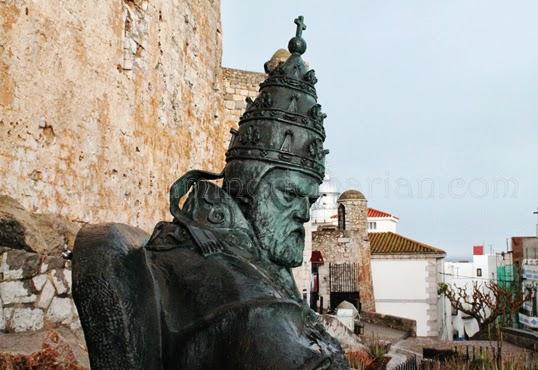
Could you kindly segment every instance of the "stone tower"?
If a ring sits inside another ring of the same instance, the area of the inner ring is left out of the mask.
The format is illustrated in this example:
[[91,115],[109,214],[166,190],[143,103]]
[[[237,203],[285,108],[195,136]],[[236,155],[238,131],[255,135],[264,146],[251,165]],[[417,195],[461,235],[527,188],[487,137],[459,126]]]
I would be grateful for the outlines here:
[[[318,268],[320,285],[319,290],[319,295],[324,297],[324,301],[330,300],[329,304],[333,309],[341,299],[353,300],[350,294],[349,276],[356,275],[356,285],[362,310],[375,311],[370,259],[370,248],[367,229],[367,201],[363,194],[356,190],[348,190],[341,194],[337,201],[337,213],[338,221],[337,226],[331,225],[320,225],[312,236],[312,250],[320,252],[323,257],[324,263]],[[345,277],[343,283],[340,279],[341,275]]]
[[370,311],[375,311],[375,303],[372,283],[370,246],[368,241],[367,218],[367,201],[364,195],[360,191],[354,190],[347,190],[341,194],[337,201],[338,207],[338,227],[343,233],[344,237],[349,238],[352,246],[352,259],[358,263],[359,267],[359,276],[358,280],[360,301],[363,310]]
[[337,201],[338,208],[338,228],[342,230],[356,233],[360,240],[367,240],[367,201],[364,195],[360,191],[354,190],[348,190],[341,194]]

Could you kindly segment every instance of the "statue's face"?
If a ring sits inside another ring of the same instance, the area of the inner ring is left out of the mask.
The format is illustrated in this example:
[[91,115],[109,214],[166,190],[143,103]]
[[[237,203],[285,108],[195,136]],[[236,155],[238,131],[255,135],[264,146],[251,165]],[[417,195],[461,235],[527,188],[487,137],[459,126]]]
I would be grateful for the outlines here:
[[279,169],[274,169],[264,176],[259,183],[255,193],[251,198],[248,215],[257,236],[262,246],[268,253],[270,260],[279,265],[286,267],[296,267],[302,265],[305,235],[304,224],[309,221],[311,205],[318,199],[319,184],[311,177],[296,171]]

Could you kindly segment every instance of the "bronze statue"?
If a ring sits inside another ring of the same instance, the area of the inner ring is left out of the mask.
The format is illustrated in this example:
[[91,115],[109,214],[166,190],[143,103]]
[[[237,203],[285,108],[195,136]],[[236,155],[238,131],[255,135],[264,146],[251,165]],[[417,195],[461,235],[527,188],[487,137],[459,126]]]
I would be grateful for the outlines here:
[[[348,369],[341,347],[326,331],[315,313],[303,302],[295,283],[290,269],[302,264],[305,232],[303,224],[309,220],[309,208],[318,198],[318,188],[324,177],[324,119],[314,86],[317,81],[313,70],[307,70],[301,56],[307,48],[301,34],[306,27],[301,16],[295,20],[297,32],[288,45],[291,56],[270,71],[268,77],[260,86],[260,95],[253,101],[247,98],[247,108],[240,120],[238,130],[231,129],[232,139],[226,155],[226,167],[220,174],[194,170],[187,173],[172,185],[170,193],[171,212],[175,220],[157,224],[150,239],[138,229],[126,225],[114,224],[88,226],[79,233],[73,254],[73,294],[80,316],[93,369],[245,369]],[[222,188],[207,180],[223,178]],[[191,190],[184,205],[180,209],[179,200]]]

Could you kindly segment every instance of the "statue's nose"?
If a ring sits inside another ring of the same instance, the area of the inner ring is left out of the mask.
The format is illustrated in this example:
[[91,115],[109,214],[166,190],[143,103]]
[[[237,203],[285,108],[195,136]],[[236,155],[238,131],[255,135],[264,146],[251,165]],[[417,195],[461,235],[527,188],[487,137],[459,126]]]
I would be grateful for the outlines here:
[[299,221],[303,223],[309,222],[310,218],[310,202],[308,197],[302,197],[297,207],[297,209],[294,213],[295,218]]

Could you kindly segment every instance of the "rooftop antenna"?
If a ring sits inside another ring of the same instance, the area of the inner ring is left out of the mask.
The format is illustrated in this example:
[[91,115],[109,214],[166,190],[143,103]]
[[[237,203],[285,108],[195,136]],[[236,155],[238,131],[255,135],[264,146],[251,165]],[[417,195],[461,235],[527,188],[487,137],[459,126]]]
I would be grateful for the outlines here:
[[533,212],[533,214],[537,215],[537,219],[536,230],[536,235],[538,238],[538,208],[537,206],[537,210]]

